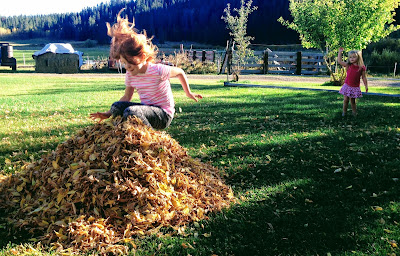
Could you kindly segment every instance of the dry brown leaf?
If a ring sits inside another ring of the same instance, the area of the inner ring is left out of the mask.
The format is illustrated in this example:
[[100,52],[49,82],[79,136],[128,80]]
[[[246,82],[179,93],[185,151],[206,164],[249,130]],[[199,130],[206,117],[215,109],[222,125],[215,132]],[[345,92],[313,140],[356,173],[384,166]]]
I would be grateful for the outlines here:
[[110,122],[96,124],[88,127],[58,146],[56,150],[35,162],[27,163],[21,173],[0,178],[0,204],[9,215],[16,228],[24,228],[33,234],[42,233],[39,241],[51,243],[55,249],[66,252],[95,250],[103,254],[111,253],[123,255],[127,253],[128,247],[122,244],[136,235],[157,234],[161,227],[170,227],[182,233],[186,224],[206,218],[207,213],[220,210],[236,201],[230,188],[225,185],[216,168],[191,158],[181,146],[165,132],[156,131],[142,124],[140,120],[134,118],[126,122],[115,119]]

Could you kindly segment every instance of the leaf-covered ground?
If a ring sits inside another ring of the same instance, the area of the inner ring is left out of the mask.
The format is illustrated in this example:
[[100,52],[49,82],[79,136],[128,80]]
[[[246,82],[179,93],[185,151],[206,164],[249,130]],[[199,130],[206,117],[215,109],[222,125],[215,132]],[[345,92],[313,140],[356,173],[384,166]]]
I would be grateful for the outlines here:
[[[325,255],[399,255],[400,224],[400,99],[367,95],[358,101],[358,117],[341,117],[342,96],[331,92],[298,91],[258,88],[227,88],[222,86],[222,81],[191,79],[192,90],[203,94],[204,99],[198,103],[194,103],[185,97],[178,83],[173,85],[177,111],[174,121],[167,132],[183,146],[188,149],[190,155],[221,169],[228,175],[224,178],[242,202],[221,213],[212,215],[208,221],[193,222],[180,236],[165,237],[149,236],[135,238],[136,250],[130,252],[137,255],[161,254],[174,255]],[[0,98],[1,166],[4,172],[16,171],[22,161],[40,158],[40,151],[50,151],[78,130],[90,123],[86,118],[88,113],[106,108],[123,93],[123,80],[116,88],[117,79],[97,78],[73,79],[57,78],[52,81],[39,80],[28,82],[14,77],[12,81],[0,77],[6,86]],[[20,245],[24,240],[20,238],[15,239],[2,234],[3,253],[7,255],[12,250],[34,250],[27,247],[5,247],[11,241]],[[14,90],[10,83],[25,84],[24,91]],[[11,122],[15,125],[11,128],[5,128]]]

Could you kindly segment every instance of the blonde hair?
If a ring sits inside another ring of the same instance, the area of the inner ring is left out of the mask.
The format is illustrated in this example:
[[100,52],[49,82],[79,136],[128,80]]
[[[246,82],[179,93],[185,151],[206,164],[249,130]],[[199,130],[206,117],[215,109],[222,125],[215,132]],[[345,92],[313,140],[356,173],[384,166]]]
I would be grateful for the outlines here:
[[144,61],[149,62],[154,62],[157,54],[157,47],[151,43],[151,38],[147,38],[146,31],[143,31],[143,33],[138,33],[134,26],[134,22],[129,22],[127,18],[121,18],[120,14],[125,9],[122,9],[117,16],[117,22],[112,26],[107,22],[108,34],[111,38],[112,37],[110,49],[110,57],[118,60],[122,57],[131,64],[136,65]]
[[[357,50],[352,50],[348,52],[348,56],[352,55],[356,55],[357,57],[357,64],[361,69],[364,65],[364,60],[363,62],[362,52]],[[350,64],[351,64],[348,58],[347,63]]]

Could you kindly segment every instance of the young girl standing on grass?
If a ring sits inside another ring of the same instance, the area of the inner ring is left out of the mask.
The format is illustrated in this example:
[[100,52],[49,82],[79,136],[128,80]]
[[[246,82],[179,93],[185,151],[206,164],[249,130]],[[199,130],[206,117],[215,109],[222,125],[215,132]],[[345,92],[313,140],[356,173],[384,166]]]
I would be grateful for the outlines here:
[[[161,64],[154,64],[157,52],[157,48],[151,43],[151,39],[147,38],[146,34],[138,34],[133,27],[135,25],[123,18],[118,13],[117,22],[112,27],[107,23],[108,35],[112,37],[110,52],[110,57],[114,59],[119,60],[124,64],[126,69],[125,86],[126,86],[124,96],[118,101],[112,104],[111,109],[106,112],[100,112],[89,114],[93,120],[98,119],[101,121],[112,116],[122,116],[124,120],[133,115],[142,120],[144,124],[156,129],[164,129],[169,126],[173,118],[175,110],[173,97],[169,78],[174,77],[178,78],[187,96],[197,102],[203,96],[191,92],[187,78],[185,73],[182,69]],[[135,89],[136,89],[142,103],[136,103],[130,102]]]
[[352,113],[355,117],[357,115],[356,98],[362,97],[362,93],[360,89],[360,78],[362,78],[365,88],[366,92],[368,92],[368,86],[366,76],[366,68],[364,64],[362,56],[361,51],[357,51],[353,50],[348,53],[348,59],[346,63],[342,59],[342,54],[344,49],[340,46],[338,54],[338,63],[347,69],[347,74],[344,85],[342,87],[339,92],[340,94],[344,95],[342,116],[346,116],[349,100],[351,103]]

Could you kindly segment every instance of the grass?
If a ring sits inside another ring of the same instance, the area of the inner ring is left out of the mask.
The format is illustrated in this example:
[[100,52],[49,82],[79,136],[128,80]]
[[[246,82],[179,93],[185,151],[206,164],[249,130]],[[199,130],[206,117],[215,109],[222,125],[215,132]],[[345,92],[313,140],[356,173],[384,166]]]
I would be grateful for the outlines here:
[[[300,79],[296,82],[291,81],[290,83],[286,81],[248,81],[248,80],[237,82],[240,84],[265,85],[278,86],[289,87],[310,88],[314,89],[335,90],[339,91],[341,87],[322,84],[319,82],[305,82]],[[388,86],[371,86],[371,82],[373,85],[373,80],[369,80],[369,93],[395,94],[400,94],[400,88],[398,80],[393,80],[391,83],[389,79]],[[360,85],[362,92],[365,92],[365,88],[362,81]],[[329,77],[325,79],[329,82]],[[268,78],[268,75],[265,76]]]
[[[196,103],[185,97],[177,80],[172,80],[177,112],[168,133],[188,149],[189,154],[217,167],[226,174],[226,182],[230,185],[241,202],[222,212],[212,215],[209,219],[188,226],[184,235],[169,237],[155,236],[135,238],[138,249],[130,255],[350,255],[393,255],[400,254],[398,246],[400,239],[400,122],[400,99],[367,95],[358,101],[359,114],[355,119],[351,116],[341,117],[342,97],[334,92],[303,91],[257,88],[235,88],[223,87],[221,81],[195,79],[190,81],[192,90],[203,95],[204,99]],[[54,76],[27,74],[0,74],[1,87],[0,96],[0,168],[3,172],[17,172],[23,161],[38,160],[43,153],[51,150],[83,127],[92,123],[88,118],[89,113],[107,109],[113,102],[121,97],[124,88],[123,77],[86,75]],[[4,219],[0,224],[0,255],[12,255],[19,252],[35,255],[51,255],[49,251],[37,247],[21,237],[22,232],[9,237]],[[394,88],[386,87],[389,92],[398,93]]]

